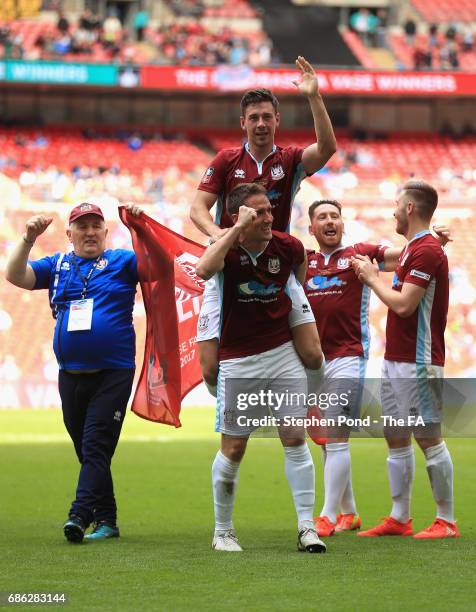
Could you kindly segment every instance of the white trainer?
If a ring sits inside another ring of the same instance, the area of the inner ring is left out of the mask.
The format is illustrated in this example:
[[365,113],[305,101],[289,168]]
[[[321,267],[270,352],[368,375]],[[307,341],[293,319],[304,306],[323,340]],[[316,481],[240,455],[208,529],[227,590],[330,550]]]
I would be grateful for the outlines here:
[[239,544],[237,537],[233,528],[225,531],[215,533],[212,543],[212,549],[214,550],[232,552],[242,552],[242,548]]
[[315,553],[326,553],[326,546],[324,542],[320,540],[316,530],[314,527],[309,527],[301,530],[298,535],[298,551],[304,552]]

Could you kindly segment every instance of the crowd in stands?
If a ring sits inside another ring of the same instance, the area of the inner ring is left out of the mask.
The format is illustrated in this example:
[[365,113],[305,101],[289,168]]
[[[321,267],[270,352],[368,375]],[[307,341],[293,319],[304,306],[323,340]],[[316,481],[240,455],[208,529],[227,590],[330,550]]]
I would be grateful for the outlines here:
[[223,28],[217,32],[211,32],[198,22],[185,23],[159,27],[156,31],[149,31],[148,39],[154,46],[163,62],[175,64],[198,65],[209,65],[228,64],[233,65],[248,64],[254,67],[267,66],[274,61],[272,41],[261,31],[257,36],[241,36],[228,27]]
[[89,9],[84,10],[75,21],[71,21],[62,11],[58,10],[56,23],[20,21],[0,24],[0,58],[8,59],[44,60],[115,61],[126,63],[161,63],[179,65],[249,64],[254,67],[268,66],[274,59],[272,42],[261,29],[253,29],[242,32],[233,27],[232,19],[228,21],[226,27],[212,27],[200,18],[205,9],[200,1],[176,2],[168,2],[179,18],[153,26],[149,25],[149,13],[145,10],[140,10],[134,14],[130,30],[121,23],[118,13],[111,8],[104,20]]
[[429,25],[427,36],[418,37],[416,31],[416,23],[412,20],[407,20],[404,27],[406,42],[413,50],[414,67],[416,70],[436,68],[443,70],[454,70],[460,68],[460,54],[472,53],[474,46],[474,34],[472,24],[452,23],[444,27],[433,24]]

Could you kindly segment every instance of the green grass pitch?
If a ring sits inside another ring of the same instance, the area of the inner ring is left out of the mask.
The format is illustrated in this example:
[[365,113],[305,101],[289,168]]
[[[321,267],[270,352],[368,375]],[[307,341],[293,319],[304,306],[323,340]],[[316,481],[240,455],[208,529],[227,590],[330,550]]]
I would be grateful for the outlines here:
[[[277,439],[252,440],[240,472],[234,523],[245,551],[241,554],[216,553],[210,549],[213,527],[210,467],[218,445],[218,436],[212,432],[214,419],[212,409],[184,409],[182,429],[176,430],[146,422],[129,413],[113,464],[122,538],[97,544],[70,545],[63,539],[62,526],[74,490],[78,467],[71,445],[62,427],[60,411],[0,411],[0,547],[0,592],[64,592],[69,596],[68,610],[397,610],[475,610],[474,577],[476,551],[474,469],[476,454],[474,440],[455,439],[447,441],[454,460],[456,509],[462,537],[456,540],[415,541],[411,538],[358,539],[353,533],[327,538],[328,554],[312,555],[296,552],[296,520],[285,476],[282,450]],[[372,526],[389,511],[390,505],[385,463],[386,453],[384,441],[363,439],[352,443],[354,487],[364,527]],[[425,528],[433,519],[434,507],[421,453],[416,451],[417,465],[413,503],[414,528]],[[320,449],[311,443],[317,470],[316,512],[322,505],[322,465]]]

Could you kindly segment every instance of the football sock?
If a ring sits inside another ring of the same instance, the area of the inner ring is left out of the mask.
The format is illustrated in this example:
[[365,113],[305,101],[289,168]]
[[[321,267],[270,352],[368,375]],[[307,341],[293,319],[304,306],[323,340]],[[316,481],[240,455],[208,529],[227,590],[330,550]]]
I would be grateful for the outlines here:
[[414,475],[414,454],[413,447],[410,445],[405,447],[393,449],[389,447],[389,455],[387,459],[387,465],[390,488],[393,504],[390,516],[396,520],[403,523],[407,522],[410,517],[410,511],[411,491]]
[[350,461],[349,463],[349,479],[343,493],[340,505],[340,510],[342,514],[357,514],[356,503],[353,490],[352,481],[352,471]]
[[433,494],[437,507],[437,517],[454,524],[453,491],[453,466],[451,457],[444,441],[441,443],[428,448],[424,452],[426,459],[426,468],[429,476]]
[[313,518],[315,495],[315,474],[312,456],[306,443],[299,446],[289,447],[284,447],[285,457],[285,471],[287,479],[291,489],[298,520],[298,528],[309,527],[313,527]]
[[203,381],[208,391],[212,396],[216,398],[217,396],[217,385],[210,385],[204,378]]
[[322,510],[320,516],[327,516],[332,523],[335,523],[342,497],[345,490],[350,479],[350,454],[348,441],[340,443],[332,443],[326,444],[326,456],[324,468],[324,476],[325,494],[324,505]]
[[219,449],[212,466],[212,482],[214,502],[215,524],[215,531],[223,531],[233,528],[232,514],[237,483],[237,477],[240,463],[229,460]]

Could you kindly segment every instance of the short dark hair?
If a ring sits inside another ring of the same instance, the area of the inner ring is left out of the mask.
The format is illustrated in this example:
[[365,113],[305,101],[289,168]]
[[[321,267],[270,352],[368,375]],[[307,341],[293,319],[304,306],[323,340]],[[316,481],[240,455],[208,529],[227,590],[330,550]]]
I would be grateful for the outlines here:
[[311,204],[308,211],[309,217],[311,222],[312,222],[314,214],[315,211],[318,206],[325,204],[329,204],[334,206],[338,209],[340,216],[342,213],[342,206],[338,201],[334,200],[326,199],[322,199],[324,200],[318,200]]
[[406,199],[413,201],[415,203],[419,216],[426,220],[431,220],[438,203],[438,194],[435,188],[428,183],[422,180],[413,180],[413,179],[406,182],[403,187],[403,191]]
[[247,199],[252,196],[262,194],[267,195],[267,192],[264,186],[258,183],[242,183],[233,188],[227,197],[226,208],[228,215],[238,214],[240,206],[244,205]]
[[245,116],[246,109],[249,105],[262,103],[263,102],[271,102],[271,103],[276,114],[279,109],[279,103],[276,97],[270,90],[266,89],[256,89],[245,92],[241,100],[241,108],[242,116]]

